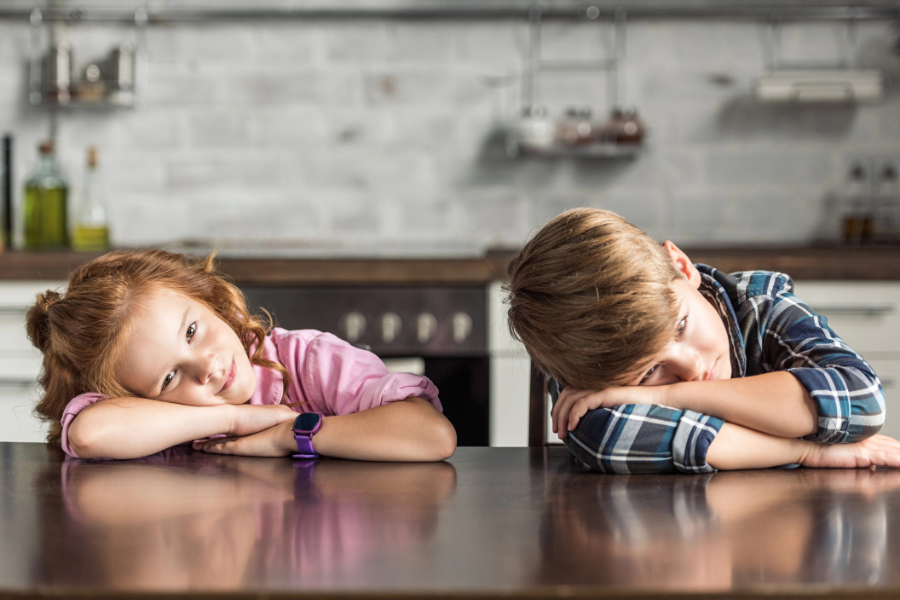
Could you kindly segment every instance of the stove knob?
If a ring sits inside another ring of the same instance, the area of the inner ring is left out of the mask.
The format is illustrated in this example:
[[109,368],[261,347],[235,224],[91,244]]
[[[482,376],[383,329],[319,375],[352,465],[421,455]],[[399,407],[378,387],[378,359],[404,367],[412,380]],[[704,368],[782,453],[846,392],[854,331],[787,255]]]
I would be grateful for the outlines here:
[[424,344],[428,343],[435,335],[437,328],[437,319],[431,313],[420,313],[416,319],[416,336],[419,343]]
[[381,318],[381,328],[382,338],[385,343],[392,343],[400,333],[402,326],[401,318],[396,313],[385,313]]
[[456,343],[462,343],[471,335],[473,328],[473,323],[471,317],[467,314],[463,312],[456,312],[452,318],[452,330],[453,338]]
[[356,342],[364,335],[366,328],[366,320],[364,316],[357,312],[351,312],[342,318],[342,327],[346,340],[352,343]]

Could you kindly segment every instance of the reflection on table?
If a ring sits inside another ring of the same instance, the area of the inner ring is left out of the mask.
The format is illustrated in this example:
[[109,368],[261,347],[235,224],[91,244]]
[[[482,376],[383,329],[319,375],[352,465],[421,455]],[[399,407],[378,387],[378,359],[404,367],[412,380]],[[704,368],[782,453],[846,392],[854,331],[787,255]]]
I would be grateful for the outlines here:
[[367,463],[326,459],[316,462],[212,456],[182,448],[137,461],[84,461],[65,459],[41,444],[0,444],[0,591],[27,596],[106,593],[107,599],[127,597],[135,592],[233,592],[257,594],[373,593],[470,597],[474,594],[531,597],[538,595],[656,595],[670,593],[713,592],[738,596],[787,591],[802,594],[827,588],[854,597],[862,589],[896,594],[900,587],[900,470],[770,470],[696,475],[606,475],[580,470],[562,448],[460,448],[448,462],[420,464]]
[[888,501],[897,504],[900,472],[896,470],[789,470],[730,472],[693,476],[614,476],[573,479],[568,472],[558,474],[551,488],[541,532],[543,555],[540,584],[598,585],[714,592],[782,584],[825,583],[834,586],[869,586],[885,582],[890,572],[888,563]]
[[63,574],[62,581],[102,582],[113,589],[235,589],[246,581],[270,580],[272,575],[279,577],[278,586],[301,582],[322,585],[341,579],[350,571],[388,549],[392,552],[407,552],[435,533],[437,509],[454,493],[456,473],[449,463],[405,464],[369,464],[351,461],[299,461],[203,456],[203,463],[190,449],[176,448],[140,461],[66,461],[62,467],[62,489],[67,517],[63,531],[50,531],[48,537],[58,542],[61,536],[93,541],[97,551],[69,554],[64,569],[49,551],[44,581],[54,582],[54,573]]

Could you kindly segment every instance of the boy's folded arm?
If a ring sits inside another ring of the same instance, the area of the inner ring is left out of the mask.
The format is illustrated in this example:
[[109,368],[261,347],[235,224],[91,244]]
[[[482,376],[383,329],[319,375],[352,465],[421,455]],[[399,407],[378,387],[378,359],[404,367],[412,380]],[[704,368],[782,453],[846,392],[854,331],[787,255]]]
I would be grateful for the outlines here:
[[707,451],[723,424],[721,420],[689,410],[683,411],[669,407],[649,404],[634,404],[589,410],[563,440],[574,455],[592,469],[608,473],[673,472],[698,473],[715,471],[707,462]]
[[810,441],[774,436],[737,425],[726,423],[708,449],[707,462],[716,469],[727,470],[765,468],[795,463],[805,467],[824,468],[860,468],[877,466],[900,467],[900,442],[887,436],[876,435],[861,442],[836,445],[815,443]]
[[826,443],[853,443],[877,434],[884,420],[885,403],[883,390],[873,369],[832,330],[824,319],[789,293],[778,301],[779,310],[770,310],[766,316],[765,335],[756,361],[762,374],[723,381],[678,383],[667,391],[671,405],[714,415],[724,420],[783,437],[803,437],[808,440]]
[[242,435],[271,427],[291,417],[292,411],[282,406],[221,405],[197,407],[135,397],[102,400],[90,405],[77,414],[68,428],[68,444],[79,458],[101,458],[126,459],[146,456],[185,442],[218,434],[231,433]]
[[710,381],[685,382],[659,387],[663,395],[662,403],[683,410],[691,410],[714,416],[724,421],[780,437],[796,438],[815,434],[818,430],[818,412],[816,404],[798,378],[787,372],[779,371],[744,378]]
[[886,436],[876,435],[861,442],[836,445],[827,445],[799,439],[779,437],[689,411],[647,404],[595,409],[588,412],[564,440],[573,454],[592,469],[610,473],[677,472],[694,473],[727,470],[765,468],[795,463],[808,467],[829,468],[854,468],[874,466],[900,467],[900,442]]

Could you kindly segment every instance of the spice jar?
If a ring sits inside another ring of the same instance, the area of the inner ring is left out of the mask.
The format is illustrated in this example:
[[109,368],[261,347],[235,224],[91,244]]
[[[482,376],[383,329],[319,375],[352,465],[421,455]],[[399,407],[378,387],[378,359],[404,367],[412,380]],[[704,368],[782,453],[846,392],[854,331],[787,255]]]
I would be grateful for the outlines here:
[[636,109],[615,108],[611,113],[610,120],[606,126],[608,139],[617,144],[640,144],[643,140],[645,129],[643,122],[639,119]]

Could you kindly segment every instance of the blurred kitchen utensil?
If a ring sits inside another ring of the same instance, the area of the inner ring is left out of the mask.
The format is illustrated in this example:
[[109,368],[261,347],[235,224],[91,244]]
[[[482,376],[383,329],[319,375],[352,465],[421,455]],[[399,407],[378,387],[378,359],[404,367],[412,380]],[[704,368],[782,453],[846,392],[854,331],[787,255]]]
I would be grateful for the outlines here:
[[52,47],[44,59],[43,74],[43,80],[44,94],[55,102],[61,104],[67,104],[71,98],[72,74],[72,66],[73,58],[70,44],[64,40]]
[[569,107],[566,111],[566,116],[557,123],[557,139],[560,144],[567,146],[579,146],[591,144],[595,141],[600,128],[592,119],[592,111],[589,106]]
[[546,108],[540,105],[533,105],[523,110],[523,116],[513,127],[507,140],[507,153],[512,157],[516,157],[522,151],[538,152],[552,148],[556,139],[556,124],[548,115]]
[[107,85],[101,79],[102,73],[98,64],[92,63],[87,66],[84,71],[83,77],[74,84],[74,95],[80,102],[93,103],[103,102]]
[[638,116],[636,108],[614,108],[611,113],[610,119],[604,127],[605,132],[604,137],[612,143],[621,144],[631,144],[635,145],[640,144],[643,140],[645,130],[645,126]]
[[13,138],[10,134],[3,135],[2,152],[2,186],[0,186],[0,191],[2,191],[2,213],[3,223],[2,236],[0,236],[0,248],[4,247],[11,248],[13,243],[12,230],[12,155]]

